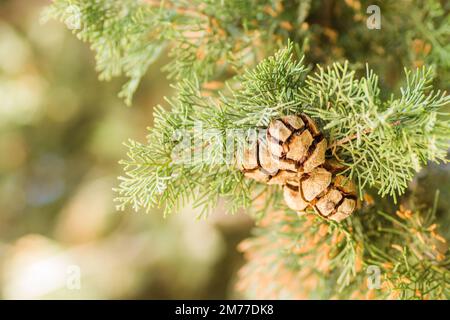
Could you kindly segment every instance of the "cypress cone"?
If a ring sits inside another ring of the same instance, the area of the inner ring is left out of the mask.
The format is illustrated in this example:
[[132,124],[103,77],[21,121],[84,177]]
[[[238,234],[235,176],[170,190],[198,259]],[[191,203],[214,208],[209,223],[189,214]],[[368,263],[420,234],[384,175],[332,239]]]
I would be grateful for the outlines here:
[[307,208],[312,208],[319,214],[332,220],[341,221],[350,215],[356,209],[356,190],[354,185],[348,178],[336,174],[344,168],[335,161],[326,160],[325,155],[327,147],[327,141],[322,134],[313,120],[305,114],[285,116],[271,121],[268,128],[247,145],[237,159],[238,166],[245,176],[263,183],[282,185],[286,204],[292,209],[302,214]]

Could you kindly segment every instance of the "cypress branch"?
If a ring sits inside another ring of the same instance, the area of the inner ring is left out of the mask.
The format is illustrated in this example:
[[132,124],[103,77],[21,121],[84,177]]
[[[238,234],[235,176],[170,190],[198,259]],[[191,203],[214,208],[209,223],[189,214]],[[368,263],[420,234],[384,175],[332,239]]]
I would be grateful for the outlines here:
[[[223,159],[224,142],[231,137],[233,146],[239,144],[239,136],[230,136],[230,132],[267,126],[271,118],[289,114],[307,113],[322,121],[335,155],[348,167],[349,175],[358,181],[360,195],[366,186],[376,187],[382,196],[389,195],[395,197],[404,191],[416,172],[428,161],[445,161],[448,144],[449,122],[439,110],[449,102],[449,98],[445,93],[428,91],[432,76],[432,69],[420,69],[413,73],[407,72],[405,84],[398,98],[392,97],[386,101],[381,100],[377,77],[369,70],[366,77],[356,78],[355,72],[350,70],[348,64],[336,64],[326,69],[319,67],[317,71],[308,75],[308,69],[301,61],[293,61],[293,44],[260,63],[256,68],[231,82],[227,91],[219,93],[216,98],[202,96],[199,82],[186,81],[178,87],[179,97],[171,102],[172,110],[168,112],[159,107],[156,116],[157,120],[149,138],[149,145],[140,145],[140,153],[153,154],[164,144],[167,149],[165,156],[177,145],[168,138],[181,128],[184,134],[195,140],[208,141],[208,145],[198,144],[191,146],[202,155],[207,154],[214,159]],[[203,190],[200,203],[207,204],[215,203],[220,190],[230,190],[242,186],[238,195],[239,202],[249,204],[248,197],[252,190],[252,184],[243,183],[241,174],[229,163],[198,161],[186,160],[186,165],[175,165],[188,181],[197,181],[198,185],[215,185],[216,174],[212,175],[207,172],[214,170],[227,184],[216,190]],[[151,204],[143,190],[148,187],[141,185],[140,167],[147,168],[145,179],[158,174],[158,168],[154,173],[146,160],[137,163],[134,149],[129,150],[134,167],[125,161],[130,178],[120,185],[119,203],[132,202],[134,207],[141,207],[142,203]],[[184,189],[183,196],[198,202],[198,190],[179,185],[176,180],[171,180],[173,187]],[[174,192],[170,195],[163,195],[160,199],[178,195]],[[214,137],[205,139],[202,132]],[[195,127],[201,126],[201,133]],[[132,198],[123,195],[133,194]],[[140,195],[139,199],[134,198],[136,194]],[[203,197],[210,197],[209,202]]]

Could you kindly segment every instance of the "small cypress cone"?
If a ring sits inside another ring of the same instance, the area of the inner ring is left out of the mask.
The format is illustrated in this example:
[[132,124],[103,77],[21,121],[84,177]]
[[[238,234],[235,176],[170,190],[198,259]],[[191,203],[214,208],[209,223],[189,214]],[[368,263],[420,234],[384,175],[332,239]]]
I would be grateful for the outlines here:
[[336,221],[340,221],[349,216],[354,210],[356,206],[356,191],[352,182],[344,177],[334,175],[341,169],[337,163],[332,161],[325,162],[325,154],[327,147],[327,141],[323,136],[314,121],[304,114],[281,117],[272,121],[266,131],[260,134],[244,148],[243,152],[236,157],[238,166],[245,176],[267,184],[276,184],[283,185],[286,204],[292,209],[301,212],[310,207],[323,216]]
[[356,188],[352,181],[342,175],[336,175],[324,168],[321,167],[314,170],[312,173],[303,175],[298,181],[298,185],[286,184],[283,191],[285,201],[288,206],[302,215],[307,208],[313,208],[315,212],[326,218],[339,222],[351,215],[355,209],[357,204],[356,197]]
[[302,173],[308,173],[325,162],[325,154],[327,146],[327,142],[318,129],[314,121],[306,115],[303,114],[299,116],[286,116],[271,122],[267,130],[261,134],[253,141],[249,142],[238,159],[238,165],[247,177],[270,184],[278,184],[283,185],[290,181],[295,181]]

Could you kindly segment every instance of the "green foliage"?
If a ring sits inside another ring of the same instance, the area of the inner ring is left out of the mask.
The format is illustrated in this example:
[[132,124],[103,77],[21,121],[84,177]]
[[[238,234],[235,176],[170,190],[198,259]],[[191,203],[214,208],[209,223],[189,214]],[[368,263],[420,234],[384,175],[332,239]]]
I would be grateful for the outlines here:
[[[350,176],[358,181],[360,191],[368,185],[377,188],[380,194],[396,196],[404,191],[420,166],[428,161],[444,160],[448,145],[449,123],[439,113],[440,108],[449,102],[449,97],[442,93],[428,92],[432,74],[430,69],[419,70],[412,74],[407,72],[407,80],[399,98],[392,98],[385,102],[380,101],[376,75],[368,70],[368,76],[356,80],[354,72],[349,70],[348,64],[336,64],[326,70],[319,67],[317,72],[307,77],[307,70],[300,61],[293,62],[293,45],[289,44],[287,48],[260,63],[255,69],[238,78],[236,86],[221,94],[218,100],[202,97],[199,84],[186,81],[178,87],[179,97],[171,102],[172,110],[167,112],[160,108],[156,112],[155,126],[151,130],[148,146],[132,143],[129,154],[131,161],[124,162],[126,171],[131,178],[121,182],[119,200],[122,204],[131,203],[134,208],[150,208],[156,196],[159,201],[167,200],[169,209],[178,208],[172,201],[188,198],[207,206],[217,202],[217,195],[230,190],[229,197],[247,205],[250,190],[237,169],[225,161],[209,161],[213,159],[224,159],[225,144],[230,132],[266,126],[271,118],[286,114],[308,113],[325,123],[324,130],[328,135],[334,156],[346,163]],[[171,152],[179,142],[170,140],[178,130],[183,130],[183,134],[193,140],[192,148],[201,155],[192,157],[195,153],[188,152],[189,159],[174,165],[170,160]],[[163,158],[164,176],[171,186],[159,196],[147,190],[156,190],[161,166],[153,172],[154,163],[148,155],[154,155],[159,161]],[[220,176],[220,188],[212,189],[216,182]],[[175,171],[177,179],[169,178]],[[205,138],[204,133],[214,135]],[[230,137],[236,140],[240,137]]]
[[375,187],[384,195],[395,196],[404,192],[408,183],[427,161],[446,160],[450,122],[439,113],[442,107],[449,103],[450,99],[445,93],[432,91],[430,85],[433,78],[432,68],[418,69],[414,72],[406,71],[406,82],[400,91],[400,97],[382,101],[378,84],[378,77],[371,71],[367,70],[367,76],[357,79],[354,71],[349,70],[348,64],[341,65],[336,63],[326,69],[321,68],[312,76],[308,77],[298,96],[299,100],[312,106],[304,111],[324,121],[326,130],[329,134],[331,143],[337,145],[334,154],[348,165],[349,175],[358,181],[361,189],[367,185]]
[[[450,36],[450,16],[448,13],[450,6],[448,2],[444,2],[437,0],[429,1],[416,1],[414,9],[408,16],[404,18],[405,24],[401,29],[406,32],[405,42],[412,42],[413,46],[412,50],[405,50],[404,54],[412,61],[435,65],[442,77],[442,81],[448,81],[450,69],[450,44],[448,40]],[[400,10],[401,3],[397,1],[393,5],[396,11]],[[429,45],[428,49],[425,43],[422,49],[419,41],[423,41]],[[395,21],[392,18],[391,25],[395,25]],[[413,48],[419,43],[419,47]]]
[[[447,250],[445,240],[436,233],[436,219],[433,209],[423,212],[408,212],[411,216],[396,218],[389,214],[379,211],[376,222],[365,227],[369,230],[364,230],[367,253],[366,263],[378,266],[384,271],[383,280],[389,283],[389,291],[397,291],[397,297],[401,299],[450,299],[450,279],[449,260],[445,255]],[[388,297],[390,293],[386,293],[384,298]],[[370,232],[373,228],[374,232]]]
[[[438,81],[445,86],[448,80],[449,68],[449,57],[448,38],[450,34],[448,7],[437,0],[429,1],[366,1],[350,3],[338,2],[332,6],[329,0],[312,1],[308,0],[235,0],[231,1],[215,0],[164,0],[127,0],[123,1],[107,0],[54,0],[44,17],[57,19],[63,22],[80,18],[82,28],[72,30],[81,39],[90,43],[95,52],[100,78],[106,80],[122,75],[130,79],[124,86],[120,94],[128,104],[151,63],[167,48],[172,59],[165,68],[171,78],[178,80],[198,78],[202,82],[217,79],[226,79],[235,74],[239,74],[279,48],[290,39],[302,44],[308,55],[308,61],[326,63],[332,61],[348,59],[352,64],[361,65],[360,61],[368,61],[388,84],[393,82],[403,66],[411,67],[425,64],[434,64],[440,76]],[[382,31],[368,31],[363,18],[366,14],[365,9],[372,4],[380,5],[382,16]],[[339,15],[332,19],[333,7]],[[330,32],[335,32],[336,36],[330,36]]]
[[296,61],[293,60],[293,44],[289,43],[287,48],[276,53],[273,57],[269,57],[259,64],[253,70],[249,70],[242,76],[236,79],[237,84],[235,88],[230,89],[229,97],[222,95],[221,100],[227,115],[228,127],[242,127],[246,128],[263,127],[267,127],[271,119],[282,114],[292,113],[301,103],[294,98],[295,92],[299,89],[305,78],[307,73],[307,68],[302,64],[303,59]]
[[[271,298],[358,299],[371,297],[378,299],[394,298],[405,299],[450,299],[450,280],[449,259],[444,255],[447,251],[445,241],[437,232],[436,219],[432,210],[420,211],[400,210],[397,217],[373,208],[365,208],[362,215],[353,216],[340,225],[317,217],[313,218],[297,217],[291,216],[289,212],[282,212],[278,215],[273,215],[254,231],[254,236],[246,241],[243,248],[248,261],[239,281],[244,283],[244,293],[261,298],[264,292],[274,292]],[[299,293],[286,286],[283,282],[288,276],[294,281],[305,283],[306,290]],[[278,275],[272,278],[272,282],[260,282],[270,275],[276,269]],[[370,278],[372,283],[377,288],[370,288],[366,285]],[[265,257],[264,265],[260,263],[260,257]],[[379,270],[377,275],[372,270]],[[379,275],[379,282],[374,278]]]
[[[250,204],[250,197],[249,190],[252,183],[243,179],[242,175],[224,164],[222,142],[220,138],[221,131],[223,125],[220,121],[220,112],[216,111],[211,114],[211,102],[201,97],[198,87],[191,83],[186,82],[178,87],[179,97],[169,101],[172,107],[170,113],[159,106],[154,114],[155,121],[148,137],[148,144],[144,145],[133,141],[128,142],[129,154],[129,160],[122,161],[125,167],[126,177],[120,177],[121,182],[118,194],[119,209],[123,209],[127,204],[131,204],[135,210],[142,208],[148,209],[164,204],[166,213],[175,211],[188,200],[194,200],[194,206],[199,206],[203,208],[202,214],[216,206],[220,196],[231,199],[233,212],[239,208]],[[208,137],[202,136],[203,130],[210,132],[214,129],[219,135]],[[203,128],[195,127],[199,123]]]
[[[72,0],[55,0],[45,13],[45,18],[55,18],[64,22],[72,21],[78,23],[75,19],[79,19],[79,27],[72,30],[82,40],[90,43],[91,47],[96,53],[97,68],[100,73],[100,79],[107,80],[123,74],[130,79],[123,87],[120,96],[124,98],[129,105],[131,102],[131,98],[138,86],[140,80],[147,70],[149,65],[159,56],[165,45],[164,38],[157,34],[166,17],[158,9],[145,5],[140,1],[131,0],[119,1],[104,0],[96,1]],[[154,38],[148,42],[149,37]]]
[[[281,1],[275,0],[228,1],[216,0],[141,1],[131,0],[122,1],[108,0],[55,0],[45,13],[45,19],[54,18],[66,23],[70,19],[80,19],[80,28],[71,30],[82,40],[90,43],[92,48],[96,53],[97,68],[100,73],[100,79],[108,80],[123,74],[129,78],[119,95],[124,98],[127,104],[131,104],[132,97],[148,68],[161,54],[166,47],[170,48],[171,63],[166,66],[169,76],[178,80],[198,78],[203,82],[220,77],[241,69],[246,65],[253,65],[260,54],[255,52],[252,47],[255,41],[273,43],[267,47],[267,52],[273,52],[273,48],[278,46],[271,40],[277,32],[286,36],[287,32],[279,27],[280,19],[271,17],[264,9],[269,7],[273,11]],[[263,34],[258,31],[262,29],[269,31]]]

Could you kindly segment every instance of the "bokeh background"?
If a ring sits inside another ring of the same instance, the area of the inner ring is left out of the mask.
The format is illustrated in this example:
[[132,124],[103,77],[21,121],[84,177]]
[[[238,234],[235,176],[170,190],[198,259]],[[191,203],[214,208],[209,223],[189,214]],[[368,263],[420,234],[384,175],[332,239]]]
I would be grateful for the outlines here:
[[92,298],[105,299],[129,298],[136,299],[174,298],[236,298],[233,288],[236,272],[243,260],[235,246],[248,234],[253,222],[244,214],[225,215],[219,204],[217,211],[209,219],[197,221],[195,210],[188,209],[164,219],[158,210],[148,214],[129,211],[117,212],[114,206],[112,189],[117,183],[116,177],[122,173],[118,161],[125,156],[126,148],[121,144],[129,138],[144,142],[148,126],[152,125],[152,107],[163,102],[163,95],[170,95],[170,87],[160,69],[166,63],[162,60],[149,71],[135,98],[134,106],[129,108],[117,97],[123,78],[110,82],[98,82],[93,55],[87,45],[76,39],[64,25],[53,21],[42,24],[39,19],[48,0],[0,0],[0,299]]

